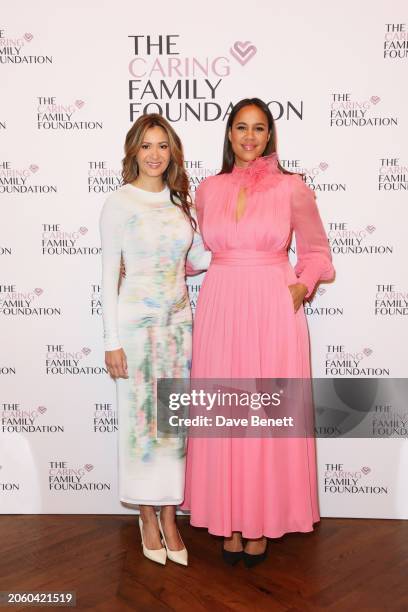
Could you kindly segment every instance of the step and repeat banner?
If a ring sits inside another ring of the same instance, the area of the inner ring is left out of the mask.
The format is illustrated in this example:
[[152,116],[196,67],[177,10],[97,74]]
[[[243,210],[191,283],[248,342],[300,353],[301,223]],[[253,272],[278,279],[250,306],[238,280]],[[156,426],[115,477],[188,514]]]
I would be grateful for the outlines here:
[[[0,209],[0,513],[129,513],[118,502],[115,387],[104,369],[101,311],[99,213],[106,197],[119,187],[125,133],[143,112],[160,112],[171,122],[183,140],[192,193],[204,178],[219,171],[225,123],[233,103],[242,98],[256,96],[266,100],[277,123],[279,153],[283,166],[302,174],[315,192],[332,250],[337,276],[335,283],[322,285],[306,309],[310,331],[314,377],[405,378],[408,370],[406,355],[408,300],[407,258],[408,120],[408,9],[403,0],[386,3],[343,1],[340,11],[323,0],[285,4],[207,1],[203,4],[156,2],[153,7],[128,0],[76,2],[64,5],[46,0],[33,3],[27,0],[4,5],[0,19]],[[334,429],[331,437],[317,440],[321,516],[408,518],[408,485],[407,412],[391,419],[387,405],[377,405],[378,429],[371,439],[339,439]],[[193,277],[188,284],[194,308],[203,277]]]

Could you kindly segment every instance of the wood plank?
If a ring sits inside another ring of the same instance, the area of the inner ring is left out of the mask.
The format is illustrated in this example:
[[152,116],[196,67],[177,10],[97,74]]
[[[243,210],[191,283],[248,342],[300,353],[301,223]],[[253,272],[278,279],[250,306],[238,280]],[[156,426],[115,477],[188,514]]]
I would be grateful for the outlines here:
[[[261,612],[265,611],[288,612],[343,612],[348,610],[402,612],[408,609],[408,522],[400,520],[348,519],[323,519],[314,532],[306,534],[294,533],[269,541],[269,556],[266,562],[249,571],[241,564],[233,568],[226,566],[221,559],[222,539],[208,535],[207,530],[190,527],[187,517],[179,517],[180,530],[189,552],[189,567],[185,568],[169,561],[162,567],[147,560],[142,553],[139,532],[135,516],[83,515],[2,516],[0,524],[0,590],[53,591],[72,590],[77,592],[77,610],[158,612],[172,610],[179,612]],[[33,607],[21,606],[12,609],[32,611]]]

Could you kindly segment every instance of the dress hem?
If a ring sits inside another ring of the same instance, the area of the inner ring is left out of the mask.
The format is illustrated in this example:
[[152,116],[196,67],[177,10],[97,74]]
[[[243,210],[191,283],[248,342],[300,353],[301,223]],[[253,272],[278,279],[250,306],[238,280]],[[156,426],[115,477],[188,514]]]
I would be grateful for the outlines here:
[[268,532],[253,534],[249,534],[234,526],[230,532],[217,532],[211,529],[206,525],[200,524],[200,525],[190,520],[190,524],[195,527],[206,528],[211,535],[226,537],[231,537],[233,531],[241,532],[244,539],[258,539],[262,537],[268,537],[266,538],[276,539],[281,537],[287,533],[309,533],[314,531],[314,525],[319,522],[320,522],[320,518],[313,521],[310,527],[303,529],[295,528],[291,528],[281,531],[272,533]]
[[176,500],[172,499],[164,500],[136,500],[128,498],[120,497],[120,502],[125,504],[140,505],[162,506],[167,505],[173,505],[177,506],[181,504],[184,498],[179,498]]

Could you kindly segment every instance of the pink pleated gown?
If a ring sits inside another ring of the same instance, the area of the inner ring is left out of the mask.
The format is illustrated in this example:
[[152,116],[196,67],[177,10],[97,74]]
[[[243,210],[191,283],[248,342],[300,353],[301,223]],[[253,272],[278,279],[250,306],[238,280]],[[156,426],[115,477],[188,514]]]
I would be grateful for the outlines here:
[[[207,248],[212,251],[212,262],[200,291],[194,326],[192,378],[266,378],[285,377],[304,378],[310,376],[309,340],[306,318],[302,307],[295,313],[288,285],[301,282],[307,286],[309,297],[319,280],[330,280],[334,274],[326,235],[317,208],[313,191],[307,187],[300,176],[284,174],[279,170],[277,155],[255,159],[246,169],[235,167],[231,173],[209,177],[201,183],[196,195],[196,205],[200,229]],[[191,512],[191,525],[208,528],[210,533],[227,537],[239,530],[245,538],[278,537],[287,532],[308,532],[319,519],[315,449],[314,438],[265,438],[190,438],[188,445],[185,496],[182,508]],[[246,206],[240,221],[236,220],[237,197],[241,187],[246,189]],[[289,263],[287,252],[293,230],[296,238],[297,263],[294,269]]]

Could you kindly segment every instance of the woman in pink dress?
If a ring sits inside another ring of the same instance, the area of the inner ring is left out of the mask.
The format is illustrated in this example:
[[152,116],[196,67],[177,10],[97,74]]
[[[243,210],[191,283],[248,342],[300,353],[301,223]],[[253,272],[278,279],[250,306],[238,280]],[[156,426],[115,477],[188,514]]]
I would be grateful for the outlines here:
[[[196,206],[200,229],[207,248],[212,251],[212,262],[200,291],[193,337],[192,378],[308,378],[310,374],[309,339],[303,304],[320,280],[331,280],[334,274],[328,242],[317,208],[313,191],[306,185],[300,176],[284,171],[278,162],[273,118],[267,106],[260,99],[244,99],[233,108],[227,123],[221,172],[204,180],[196,192]],[[277,538],[288,532],[308,532],[319,519],[315,449],[314,439],[310,437],[290,438],[192,438],[188,444],[185,498],[183,508],[191,511],[191,525],[207,528],[211,534],[224,536],[223,557],[227,563],[234,564],[242,558],[247,566],[253,566],[266,558],[267,538]],[[293,269],[288,260],[288,251],[293,231],[296,238],[297,263]]]

